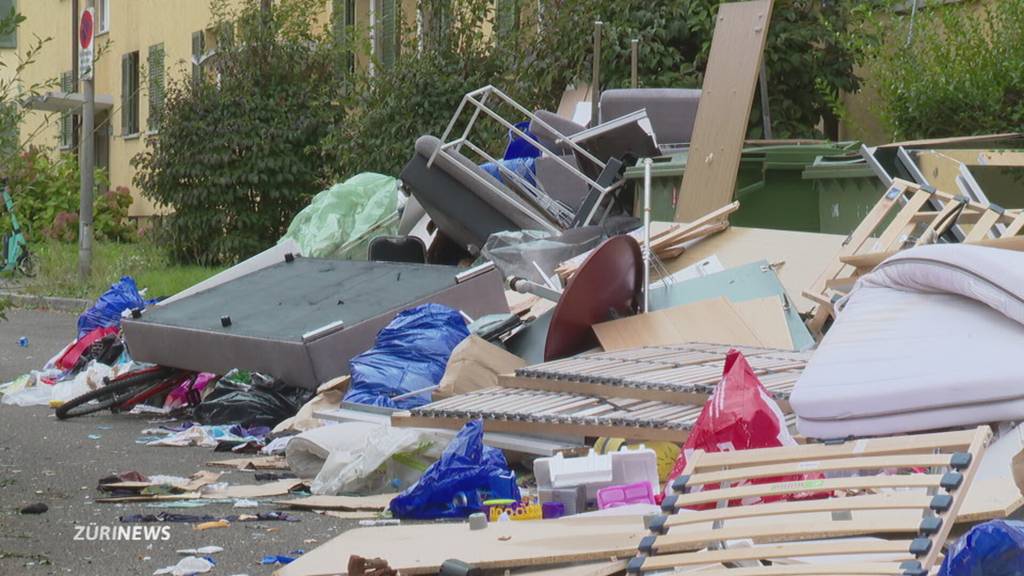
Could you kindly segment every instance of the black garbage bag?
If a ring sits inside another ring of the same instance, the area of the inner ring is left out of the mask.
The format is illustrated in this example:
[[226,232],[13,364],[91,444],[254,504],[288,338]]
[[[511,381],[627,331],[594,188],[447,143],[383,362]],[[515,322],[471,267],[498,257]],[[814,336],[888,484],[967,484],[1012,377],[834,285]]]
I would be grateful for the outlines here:
[[218,425],[240,424],[246,427],[259,426],[273,427],[280,422],[296,414],[300,408],[314,396],[315,391],[291,386],[262,374],[234,370],[219,380],[211,391],[193,411],[192,417],[201,424]]

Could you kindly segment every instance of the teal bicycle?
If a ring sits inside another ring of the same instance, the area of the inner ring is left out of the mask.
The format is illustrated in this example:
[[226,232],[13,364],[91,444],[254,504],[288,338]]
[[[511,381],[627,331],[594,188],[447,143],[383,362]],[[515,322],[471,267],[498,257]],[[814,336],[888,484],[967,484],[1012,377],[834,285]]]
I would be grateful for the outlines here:
[[35,260],[29,250],[27,241],[18,222],[14,209],[14,205],[7,179],[4,179],[2,193],[4,204],[11,220],[11,232],[4,234],[0,240],[0,273],[11,273],[16,271],[28,277],[35,276]]

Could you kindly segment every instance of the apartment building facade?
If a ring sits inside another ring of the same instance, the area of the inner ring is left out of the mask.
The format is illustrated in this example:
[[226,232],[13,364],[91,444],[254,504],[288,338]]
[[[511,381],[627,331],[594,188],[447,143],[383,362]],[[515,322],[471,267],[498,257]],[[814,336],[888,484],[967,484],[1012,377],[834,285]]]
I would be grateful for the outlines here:
[[[159,209],[141,195],[133,183],[135,172],[130,160],[145,149],[147,137],[158,137],[165,88],[172,80],[188,78],[216,53],[210,0],[94,0],[96,23],[95,91],[97,104],[94,136],[97,165],[108,170],[111,185],[128,187],[134,199],[129,215],[135,218],[156,214]],[[48,39],[22,74],[22,86],[48,84],[43,91],[48,96],[35,104],[20,128],[21,142],[67,153],[76,153],[80,140],[80,85],[78,77],[75,35],[79,15],[86,5],[86,0],[0,0],[0,12],[7,13],[13,7],[26,18],[13,37],[0,39],[0,58],[7,73],[37,45],[37,38]],[[393,31],[395,14],[411,15],[413,23],[417,0],[383,0],[322,0],[321,19],[326,23],[337,21],[372,28],[386,24]],[[235,5],[261,0],[228,0]],[[390,50],[390,46],[378,41],[377,50]]]

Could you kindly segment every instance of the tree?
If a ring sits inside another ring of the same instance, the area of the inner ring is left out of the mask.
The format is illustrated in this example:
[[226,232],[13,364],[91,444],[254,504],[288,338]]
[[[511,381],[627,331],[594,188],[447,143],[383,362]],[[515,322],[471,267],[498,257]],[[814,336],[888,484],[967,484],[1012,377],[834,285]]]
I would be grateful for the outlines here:
[[295,213],[328,182],[328,168],[321,159],[320,142],[345,116],[340,100],[344,81],[340,54],[331,34],[315,23],[317,0],[282,0],[276,3],[245,4],[237,13],[223,0],[214,0],[216,51],[212,65],[194,78],[182,79],[169,86],[159,135],[148,140],[146,150],[132,161],[139,168],[136,183],[147,197],[174,210],[167,222],[173,256],[182,261],[211,264],[235,261],[267,248],[283,234]]

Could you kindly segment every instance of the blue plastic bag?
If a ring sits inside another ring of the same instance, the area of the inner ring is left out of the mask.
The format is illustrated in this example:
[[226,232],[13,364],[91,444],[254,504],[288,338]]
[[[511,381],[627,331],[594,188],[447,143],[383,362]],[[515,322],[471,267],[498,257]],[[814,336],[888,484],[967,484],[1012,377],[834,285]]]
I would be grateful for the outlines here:
[[437,385],[443,376],[452,350],[470,334],[465,321],[460,312],[439,304],[425,304],[401,312],[378,334],[374,347],[350,360],[351,383],[343,401],[393,408],[408,409],[423,405],[431,401],[429,392],[392,401],[392,397],[403,395]]
[[494,498],[520,500],[521,495],[501,450],[483,446],[483,420],[473,420],[466,424],[447,446],[438,461],[431,465],[416,483],[393,499],[388,507],[395,518],[425,519],[459,517],[465,517],[472,513],[481,511],[483,500]]
[[956,542],[947,553],[940,569],[939,576],[1012,576],[1024,574],[1024,522],[1000,520],[992,520],[973,527]]
[[130,276],[124,276],[97,299],[93,305],[78,317],[78,339],[97,328],[119,326],[122,312],[126,310],[143,308],[147,305],[137,288],[135,280]]
[[[531,184],[536,185],[535,173],[536,173],[535,158],[515,158],[513,159],[506,159],[498,161],[501,167],[521,177]],[[508,186],[518,186],[515,178],[504,173],[495,162],[488,162],[480,164],[480,168],[496,179]]]

